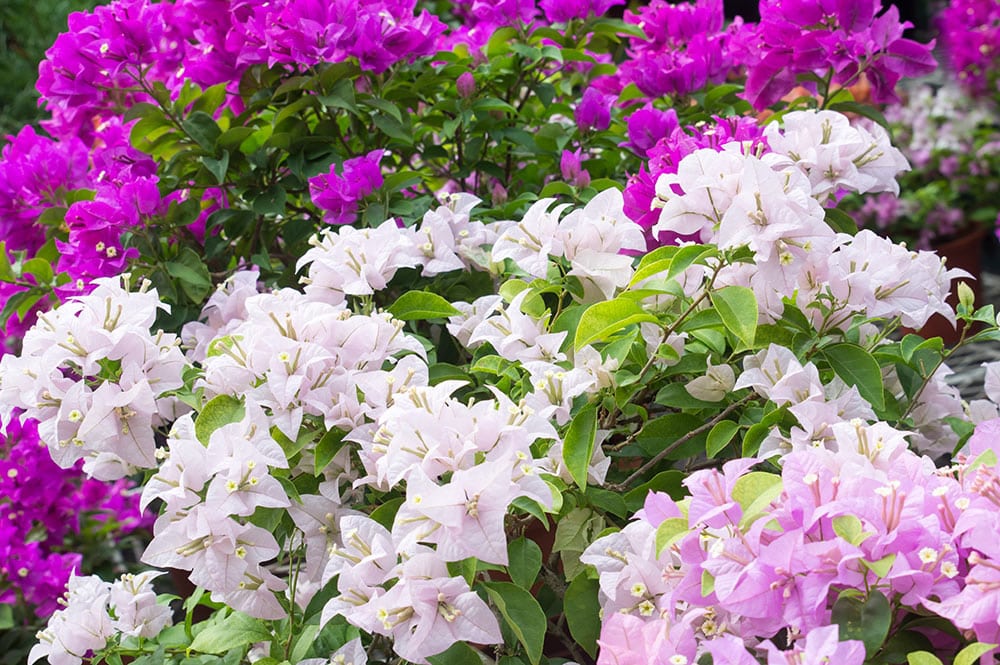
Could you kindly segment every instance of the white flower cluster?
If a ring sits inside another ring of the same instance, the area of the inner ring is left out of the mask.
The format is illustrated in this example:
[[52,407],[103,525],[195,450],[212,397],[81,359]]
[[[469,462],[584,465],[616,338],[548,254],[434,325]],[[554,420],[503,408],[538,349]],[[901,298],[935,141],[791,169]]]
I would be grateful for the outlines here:
[[149,332],[159,309],[166,309],[153,289],[131,293],[119,277],[96,280],[97,288],[88,295],[73,298],[53,311],[39,315],[39,322],[25,334],[20,356],[6,355],[0,360],[0,420],[8,423],[16,408],[22,411],[21,417],[38,419],[40,439],[46,443],[56,464],[67,469],[83,458],[85,473],[103,480],[114,480],[132,473],[135,469],[156,467],[154,428],[173,420],[186,408],[168,393],[183,386],[182,373],[187,364],[175,335]]
[[93,576],[82,577],[71,575],[63,608],[52,615],[46,629],[38,633],[39,642],[32,648],[28,658],[29,665],[45,657],[51,665],[79,665],[83,656],[91,650],[97,651],[105,647],[109,639],[116,635],[150,638],[172,623],[172,614],[168,605],[159,604],[151,582],[162,573],[146,572],[139,575],[124,575],[112,584]]

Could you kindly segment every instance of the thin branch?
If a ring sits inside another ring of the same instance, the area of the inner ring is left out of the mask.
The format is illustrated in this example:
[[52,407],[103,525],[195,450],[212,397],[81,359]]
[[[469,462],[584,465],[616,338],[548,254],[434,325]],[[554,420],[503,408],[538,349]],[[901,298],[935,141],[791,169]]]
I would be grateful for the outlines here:
[[639,478],[662,460],[672,451],[702,433],[709,430],[735,410],[748,402],[755,396],[751,393],[740,400],[731,404],[705,424],[696,428],[667,446],[630,475],[625,481],[609,487],[611,491],[620,492],[626,490]]

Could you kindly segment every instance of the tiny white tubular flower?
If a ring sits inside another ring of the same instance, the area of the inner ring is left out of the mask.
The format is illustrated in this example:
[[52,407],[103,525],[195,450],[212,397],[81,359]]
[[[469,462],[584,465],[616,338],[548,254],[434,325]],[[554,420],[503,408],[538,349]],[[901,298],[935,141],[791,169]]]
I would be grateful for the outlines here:
[[702,401],[715,402],[723,400],[733,389],[735,382],[735,374],[733,368],[727,364],[714,365],[710,363],[704,376],[697,377],[686,384],[685,388],[691,396]]

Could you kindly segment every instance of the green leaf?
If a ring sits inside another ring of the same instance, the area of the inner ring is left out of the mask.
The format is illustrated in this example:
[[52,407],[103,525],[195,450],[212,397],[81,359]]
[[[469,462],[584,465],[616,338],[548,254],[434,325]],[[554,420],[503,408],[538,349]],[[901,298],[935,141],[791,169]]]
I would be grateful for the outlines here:
[[707,457],[712,458],[726,447],[732,440],[740,428],[739,424],[730,420],[722,420],[713,426],[708,435],[706,446],[706,451]]
[[589,504],[595,507],[624,519],[628,517],[632,511],[628,507],[624,497],[619,493],[601,489],[594,487],[590,487],[586,494],[586,498]]
[[907,654],[907,661],[908,665],[944,665],[938,657],[931,653],[926,651],[918,651]]
[[883,379],[879,363],[870,353],[860,346],[846,342],[831,345],[823,349],[823,354],[835,372],[846,384],[857,387],[859,392],[877,411],[885,408]]
[[492,601],[496,605],[508,626],[523,646],[532,665],[539,665],[541,658],[547,623],[545,615],[538,602],[528,591],[512,583],[502,582],[491,582],[483,584]]
[[508,555],[509,559],[508,570],[510,577],[516,585],[530,590],[534,583],[541,568],[542,560],[542,554],[538,545],[532,540],[522,537],[508,543]]
[[739,526],[742,528],[751,524],[763,515],[772,501],[780,495],[783,488],[781,476],[766,472],[750,472],[739,478],[734,484],[731,497],[741,506],[743,513]]
[[672,280],[696,263],[704,263],[705,259],[717,254],[717,250],[713,247],[708,247],[701,245],[689,245],[684,247],[668,246],[658,248],[642,258],[631,281],[630,286],[654,275],[661,275],[664,280]]
[[54,273],[51,264],[44,259],[36,257],[27,260],[22,265],[21,269],[23,274],[32,274],[40,285],[48,285],[52,283],[54,277]]
[[191,650],[209,654],[222,654],[232,649],[246,646],[255,642],[268,641],[271,637],[271,633],[262,620],[254,618],[239,612],[235,612],[220,622],[210,625],[196,635],[191,644]]
[[852,235],[856,235],[858,228],[857,222],[849,214],[838,208],[826,208],[825,213],[825,222],[835,231],[841,233],[846,233]]
[[195,111],[181,123],[184,129],[191,138],[198,143],[198,145],[207,151],[214,152],[215,141],[218,139],[222,132],[214,119],[209,114],[202,111]]
[[6,241],[0,241],[0,281],[5,282],[12,282],[17,278],[12,268],[6,248]]
[[658,525],[656,532],[656,547],[657,557],[666,548],[673,544],[679,537],[689,532],[690,529],[687,518],[667,518]]
[[627,492],[624,498],[630,512],[634,512],[642,506],[648,494],[654,491],[664,492],[676,501],[686,494],[683,484],[686,474],[676,469],[670,469],[659,473],[647,482],[634,489]]
[[876,574],[877,577],[881,579],[886,577],[889,573],[893,564],[896,559],[896,553],[891,553],[875,561],[870,561],[866,559],[861,559],[861,563],[867,568]]
[[582,574],[576,577],[567,587],[563,599],[563,608],[570,634],[577,643],[592,657],[596,657],[597,649],[597,640],[601,631],[600,604],[598,598],[599,582]]
[[343,447],[346,434],[344,431],[335,428],[330,430],[321,438],[316,447],[314,454],[314,474],[317,476],[321,475],[323,471],[330,463],[339,450]]
[[893,632],[880,651],[879,656],[886,664],[897,664],[906,662],[908,654],[919,651],[933,648],[932,642],[923,634],[912,630],[904,630],[900,629]]
[[222,184],[225,180],[225,176],[228,169],[230,159],[230,155],[228,151],[223,151],[220,158],[204,156],[200,159],[203,165],[215,178],[217,184]]
[[980,658],[980,657],[998,646],[997,644],[976,642],[967,646],[956,655],[953,665],[974,665]]
[[645,310],[636,302],[630,299],[620,297],[613,300],[596,303],[587,308],[582,315],[577,329],[574,341],[574,348],[579,349],[586,345],[596,341],[603,340],[630,325],[644,322],[659,323],[658,319],[653,315]]
[[589,468],[593,455],[597,429],[596,403],[588,403],[573,419],[564,437],[563,460],[571,476],[577,484],[585,491],[587,486]]
[[854,515],[842,515],[833,518],[832,523],[835,533],[849,543],[856,546],[859,545],[873,533],[863,531],[863,525],[859,518]]
[[306,655],[320,629],[319,624],[310,624],[302,627],[296,636],[294,646],[289,657],[291,661],[297,663],[305,658]]
[[727,329],[749,348],[753,345],[758,319],[758,306],[756,297],[750,288],[739,286],[726,286],[719,290],[710,293],[711,300]]
[[195,435],[204,446],[208,446],[211,434],[220,427],[242,420],[245,414],[244,406],[240,400],[228,395],[218,395],[205,404],[195,420]]
[[436,655],[426,658],[432,665],[483,665],[483,661],[475,650],[463,641],[455,642],[455,643],[446,650]]
[[266,189],[254,198],[252,205],[253,209],[257,214],[266,215],[268,214],[275,215],[283,213],[285,209],[286,195],[285,189],[279,185],[273,184]]
[[701,593],[703,597],[709,596],[714,590],[715,579],[708,570],[703,570],[701,578]]
[[7,630],[14,627],[15,623],[13,617],[13,609],[11,605],[7,604],[0,605],[0,630]]
[[200,303],[212,288],[212,281],[206,265],[191,248],[186,248],[179,256],[165,264],[167,273],[179,281],[180,286],[193,302]]
[[869,659],[873,657],[887,637],[892,620],[892,612],[888,599],[880,592],[874,589],[866,600],[857,597],[841,596],[834,604],[832,611],[832,621],[840,627],[839,636],[841,641],[854,639],[863,641]]
[[387,311],[396,318],[405,321],[447,318],[461,313],[454,307],[444,298],[436,294],[424,291],[407,291],[388,307]]
[[38,302],[45,294],[36,290],[18,291],[9,297],[0,312],[0,329],[6,325],[12,315],[16,312],[22,321],[24,313]]
[[389,115],[382,113],[377,113],[372,116],[372,121],[384,134],[407,145],[413,145],[413,138],[410,129],[395,118]]
[[403,502],[402,496],[385,501],[370,514],[371,519],[388,529],[392,528],[395,518],[395,516]]

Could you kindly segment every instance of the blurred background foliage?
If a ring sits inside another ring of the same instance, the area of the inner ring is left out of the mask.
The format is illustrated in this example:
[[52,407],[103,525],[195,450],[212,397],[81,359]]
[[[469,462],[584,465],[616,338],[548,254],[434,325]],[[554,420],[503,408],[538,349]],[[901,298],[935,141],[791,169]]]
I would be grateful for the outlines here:
[[37,107],[38,95],[35,89],[38,68],[38,64],[59,33],[67,30],[67,15],[72,12],[91,9],[98,4],[104,4],[103,0],[0,0],[0,108],[0,136],[15,133],[26,123],[36,123],[42,116],[42,111]]

